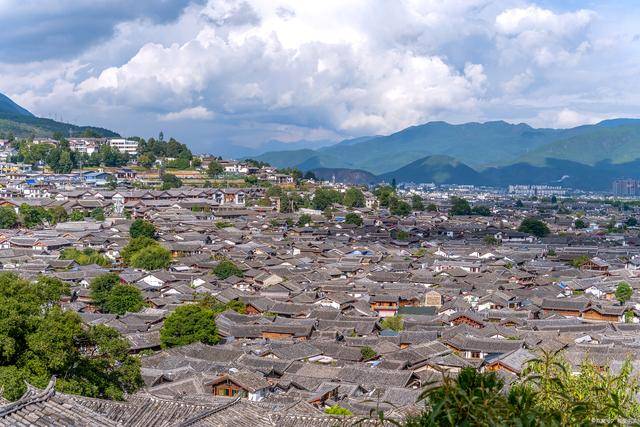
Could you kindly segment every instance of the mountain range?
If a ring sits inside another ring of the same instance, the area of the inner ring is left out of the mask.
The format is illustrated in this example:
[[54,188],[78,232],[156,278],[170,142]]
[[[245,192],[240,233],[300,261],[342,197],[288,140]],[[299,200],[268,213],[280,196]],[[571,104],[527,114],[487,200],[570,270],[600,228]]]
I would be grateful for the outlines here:
[[363,172],[369,173],[371,182],[390,181],[395,178],[397,182],[433,182],[439,184],[468,184],[502,186],[510,184],[547,184],[594,190],[610,189],[612,180],[623,177],[640,178],[640,119],[613,119],[594,124],[565,129],[534,128],[526,124],[512,124],[502,121],[479,123],[451,124],[443,122],[432,122],[408,128],[387,136],[373,136],[343,141],[334,145],[313,150],[309,149],[267,152],[256,158],[279,167],[296,167],[304,171],[321,171],[322,176],[333,175],[332,170],[339,172],[340,176],[349,177],[348,170],[356,170],[358,182],[363,180]]
[[119,137],[117,133],[110,130],[98,127],[86,126],[79,126],[67,123],[60,122],[50,119],[37,117],[26,109],[17,104],[4,94],[0,93],[0,134],[7,135],[11,134],[17,137],[51,137],[54,133],[59,132],[66,136],[77,135],[81,135],[89,132],[93,135],[108,137]]

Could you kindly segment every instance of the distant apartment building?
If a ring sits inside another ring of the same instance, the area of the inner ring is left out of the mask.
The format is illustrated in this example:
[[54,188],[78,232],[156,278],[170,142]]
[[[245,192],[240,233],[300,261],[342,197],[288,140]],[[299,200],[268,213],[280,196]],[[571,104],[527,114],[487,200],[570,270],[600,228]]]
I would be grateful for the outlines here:
[[633,179],[620,179],[614,181],[612,185],[612,191],[614,195],[618,196],[631,197],[640,196],[640,181]]
[[508,188],[508,193],[517,196],[533,197],[534,196],[541,197],[562,196],[566,194],[566,190],[559,186],[537,185],[510,185]]
[[138,148],[138,142],[134,140],[130,140],[122,138],[116,138],[114,139],[110,139],[108,143],[112,147],[117,149],[121,152],[130,154],[131,155],[136,155]]

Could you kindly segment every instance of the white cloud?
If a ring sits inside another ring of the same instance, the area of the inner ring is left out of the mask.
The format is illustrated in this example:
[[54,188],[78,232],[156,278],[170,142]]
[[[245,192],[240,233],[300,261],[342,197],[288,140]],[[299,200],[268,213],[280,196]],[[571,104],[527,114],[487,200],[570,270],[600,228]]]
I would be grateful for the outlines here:
[[171,112],[160,116],[158,120],[165,121],[188,120],[198,120],[209,119],[213,118],[214,114],[212,112],[201,106],[196,106],[198,107],[187,108],[177,112]]
[[[0,90],[36,113],[82,123],[106,126],[127,134],[163,130],[196,145],[210,142],[213,133],[220,145],[230,142],[249,145],[275,138],[281,140],[312,139],[319,134],[334,138],[391,132],[431,120],[464,121],[498,119],[516,119],[543,126],[563,126],[591,122],[607,115],[607,110],[628,116],[639,116],[640,90],[635,83],[639,71],[636,20],[631,14],[623,22],[600,10],[563,10],[531,4],[519,7],[520,0],[348,0],[303,1],[299,0],[209,0],[206,4],[192,3],[182,9],[177,19],[146,18],[143,11],[118,20],[114,28],[102,28],[104,34],[113,34],[73,58],[14,64],[0,63]],[[64,19],[64,8],[54,11]]]

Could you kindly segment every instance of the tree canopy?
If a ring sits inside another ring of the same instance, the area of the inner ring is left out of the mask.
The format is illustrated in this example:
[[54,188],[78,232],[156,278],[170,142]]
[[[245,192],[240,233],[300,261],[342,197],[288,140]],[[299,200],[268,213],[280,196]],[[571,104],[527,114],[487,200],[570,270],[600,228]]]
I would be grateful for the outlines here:
[[144,237],[154,239],[156,234],[156,229],[154,225],[150,222],[142,219],[135,219],[131,225],[129,230],[131,238]]
[[226,279],[231,276],[242,277],[243,273],[241,269],[235,265],[236,264],[229,260],[223,260],[214,267],[213,272],[218,278],[222,280]]
[[0,384],[5,398],[12,400],[18,399],[26,390],[25,381],[37,387],[44,388],[54,374],[58,377],[56,388],[62,392],[102,398],[121,399],[125,392],[133,392],[142,385],[139,361],[128,354],[129,344],[115,329],[101,325],[84,327],[81,318],[74,312],[61,310],[58,305],[61,296],[70,290],[60,280],[42,277],[32,283],[9,273],[0,273]]
[[354,187],[350,187],[344,194],[343,201],[344,206],[349,208],[360,207],[365,207],[365,197],[363,193],[360,189]]
[[535,218],[530,217],[524,219],[519,226],[518,231],[526,233],[533,235],[537,237],[543,237],[549,234],[550,231],[546,223],[540,220]]
[[196,342],[201,342],[207,344],[216,344],[220,341],[215,322],[215,314],[212,310],[196,304],[190,304],[179,307],[165,319],[164,324],[160,332],[161,343],[164,348],[187,345]]
[[350,224],[352,224],[358,226],[362,226],[363,222],[363,220],[358,214],[351,212],[346,214],[345,219],[345,223]]
[[616,299],[622,304],[630,300],[633,294],[633,290],[629,284],[629,283],[623,281],[617,284],[615,295]]

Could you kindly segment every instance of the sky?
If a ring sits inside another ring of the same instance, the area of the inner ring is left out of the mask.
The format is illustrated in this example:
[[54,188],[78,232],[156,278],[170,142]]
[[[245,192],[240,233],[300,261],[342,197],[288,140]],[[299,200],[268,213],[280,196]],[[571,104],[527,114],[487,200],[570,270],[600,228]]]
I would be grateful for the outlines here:
[[126,136],[174,136],[198,153],[239,154],[238,147],[259,148],[268,141],[280,141],[293,148],[367,135],[388,134],[410,126],[437,120],[457,122],[501,120],[541,127],[571,127],[614,117],[640,117],[640,5],[637,1],[515,0],[135,0],[0,0],[0,91],[35,114],[77,124],[103,126]]

